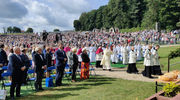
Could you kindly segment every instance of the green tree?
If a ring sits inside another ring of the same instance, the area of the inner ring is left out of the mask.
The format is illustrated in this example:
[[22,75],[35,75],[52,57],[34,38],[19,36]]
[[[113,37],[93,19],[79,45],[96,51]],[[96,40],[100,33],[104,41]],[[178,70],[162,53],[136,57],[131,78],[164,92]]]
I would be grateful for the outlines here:
[[148,2],[147,6],[147,10],[142,21],[142,26],[148,28],[154,28],[156,22],[159,22],[159,16],[160,2],[159,0],[147,0],[147,4]]
[[81,29],[81,22],[78,20],[74,20],[73,26],[74,24],[75,31],[80,31]]
[[21,29],[18,27],[14,26],[12,30],[13,30],[13,33],[21,33]]
[[102,6],[97,10],[96,15],[95,25],[97,29],[99,29],[103,27],[103,24],[102,19],[103,15],[102,10],[103,10],[105,6]]
[[87,29],[85,30],[93,30],[94,29],[96,24],[95,25],[96,15],[96,10],[93,10],[87,14],[89,15],[88,18],[88,23],[85,24],[88,25]]
[[81,30],[87,30],[88,17],[88,14],[86,13],[82,13],[79,19],[79,20],[81,24]]
[[10,25],[7,29],[8,34],[9,33],[12,33],[13,31],[13,29]]
[[33,33],[33,28],[27,28],[26,32],[29,33]]
[[87,30],[91,30],[94,28],[99,28],[97,29],[103,28],[103,27],[108,29],[112,27],[117,27],[121,29],[128,28],[134,28],[138,27],[149,28],[154,28],[156,22],[160,22],[160,24],[161,28],[165,29],[169,29],[169,30],[177,28],[178,23],[180,19],[180,7],[178,7],[179,0],[110,0],[108,4],[109,5],[101,6],[99,9],[90,11],[91,12],[86,12],[82,13],[79,19],[74,21],[74,24],[75,30],[80,30],[84,31]]
[[180,7],[178,5],[178,1],[180,0],[160,0],[161,2],[161,7],[159,13],[159,17],[161,25],[161,28],[170,30],[178,28],[176,26],[176,24],[179,20],[180,16]]
[[60,30],[59,29],[55,29],[52,31],[56,32],[60,32]]

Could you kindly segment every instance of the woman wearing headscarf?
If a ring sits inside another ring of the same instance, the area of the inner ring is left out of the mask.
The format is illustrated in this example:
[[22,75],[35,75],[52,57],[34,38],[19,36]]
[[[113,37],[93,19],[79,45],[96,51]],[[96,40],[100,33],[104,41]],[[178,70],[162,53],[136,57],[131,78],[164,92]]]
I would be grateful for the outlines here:
[[100,65],[101,61],[103,57],[103,51],[102,46],[99,46],[99,47],[96,52],[96,68],[102,68],[102,65]]
[[83,79],[88,79],[89,77],[89,64],[90,60],[88,55],[87,52],[86,48],[83,48],[82,50],[81,59],[82,57],[81,68],[81,74],[80,78]]

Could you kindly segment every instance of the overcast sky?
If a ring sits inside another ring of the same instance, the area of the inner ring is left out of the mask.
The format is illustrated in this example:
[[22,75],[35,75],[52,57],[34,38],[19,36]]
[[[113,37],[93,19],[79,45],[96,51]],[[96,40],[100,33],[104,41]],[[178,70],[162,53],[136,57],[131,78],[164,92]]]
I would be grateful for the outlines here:
[[98,9],[100,6],[108,4],[108,0],[0,0],[0,32],[3,32],[3,27],[13,26],[17,26],[24,30],[25,30],[29,27],[33,27],[34,31],[39,32],[45,29],[48,31],[52,31],[55,27],[61,30],[70,30],[74,29],[73,26],[73,22],[76,18],[77,20],[83,11],[84,12],[90,11],[94,9]]

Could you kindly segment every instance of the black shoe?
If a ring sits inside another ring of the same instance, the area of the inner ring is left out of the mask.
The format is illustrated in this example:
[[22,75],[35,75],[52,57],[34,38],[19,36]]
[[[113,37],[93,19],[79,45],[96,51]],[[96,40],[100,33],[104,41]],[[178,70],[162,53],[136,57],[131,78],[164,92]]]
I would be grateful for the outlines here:
[[111,71],[111,69],[108,70]]
[[135,74],[138,74],[138,72],[135,72]]
[[39,90],[45,90],[43,88],[39,88]]
[[20,95],[16,95],[16,97],[23,97]]
[[155,78],[151,76],[150,76],[149,78]]
[[13,97],[11,97],[11,100],[15,100],[15,98]]
[[40,89],[35,89],[36,92],[40,91],[38,90]]

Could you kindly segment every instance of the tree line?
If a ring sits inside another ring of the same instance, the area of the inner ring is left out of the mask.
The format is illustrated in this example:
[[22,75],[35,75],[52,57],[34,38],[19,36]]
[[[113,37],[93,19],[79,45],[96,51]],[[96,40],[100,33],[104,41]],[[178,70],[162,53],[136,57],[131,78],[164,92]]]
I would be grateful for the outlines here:
[[[14,27],[9,26],[7,29],[7,33],[21,33],[23,31],[18,27],[14,26]],[[33,28],[29,28],[31,27],[27,28],[28,29],[24,32],[29,33],[33,33]]]
[[[7,33],[21,33],[23,32],[22,31],[19,27],[13,26],[14,27],[9,26],[8,28],[7,26]],[[34,33],[32,32],[34,32],[33,28],[29,27],[30,28],[27,28],[25,32],[22,33]],[[60,30],[58,29],[54,29],[53,32],[60,32]]]
[[92,30],[95,28],[99,29],[102,28],[106,28],[108,29],[112,27],[116,27],[120,29],[124,29],[137,27],[141,27],[149,29],[154,29],[155,25],[156,22],[160,23],[160,28],[163,29],[170,30],[177,29],[180,25],[180,1],[178,0],[110,0],[108,4],[104,6],[101,6],[99,9],[90,11],[91,12],[86,12],[82,13],[78,20],[74,20],[74,27],[76,31],[85,31]]

